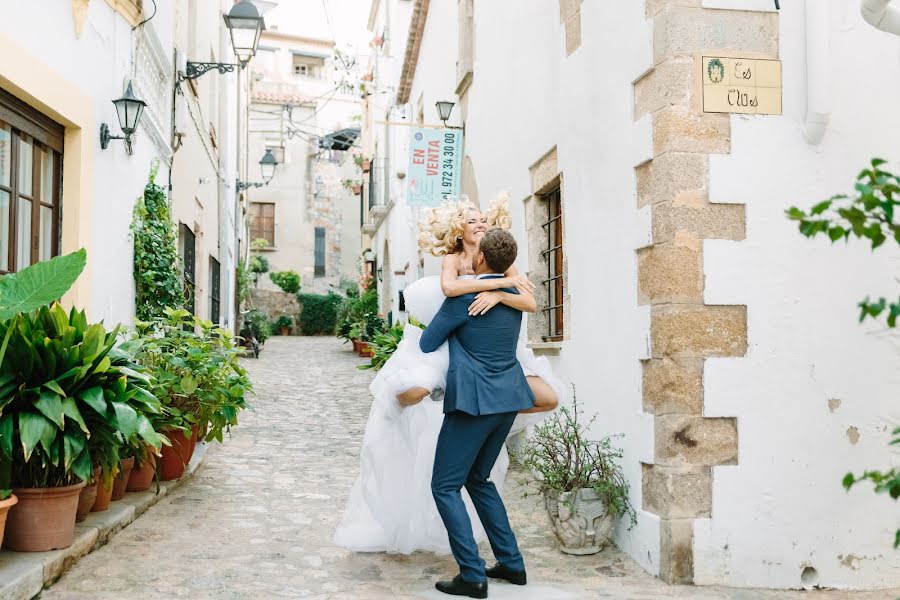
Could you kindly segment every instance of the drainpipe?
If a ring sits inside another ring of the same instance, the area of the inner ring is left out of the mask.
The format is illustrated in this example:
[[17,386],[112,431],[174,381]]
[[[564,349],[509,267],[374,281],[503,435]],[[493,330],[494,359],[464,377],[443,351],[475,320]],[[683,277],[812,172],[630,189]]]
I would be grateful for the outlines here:
[[821,0],[806,0],[806,47],[807,69],[807,109],[804,127],[804,133],[809,143],[816,145],[823,140],[830,117],[830,102],[828,68],[830,49],[829,45],[830,27],[828,2]]
[[864,19],[870,24],[880,30],[900,36],[900,9],[890,6],[891,0],[862,0],[861,12]]

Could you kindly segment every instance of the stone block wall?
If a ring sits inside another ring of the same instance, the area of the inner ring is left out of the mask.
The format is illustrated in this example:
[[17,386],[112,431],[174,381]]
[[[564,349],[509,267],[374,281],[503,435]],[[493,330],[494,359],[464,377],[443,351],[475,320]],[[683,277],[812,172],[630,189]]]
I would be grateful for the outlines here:
[[296,321],[300,312],[300,307],[298,299],[296,295],[287,293],[282,291],[277,291],[257,289],[251,289],[251,300],[253,308],[258,308],[269,314],[270,318],[274,320],[280,316],[285,315],[291,316]]
[[653,159],[635,168],[638,208],[649,207],[652,231],[651,244],[637,251],[638,302],[650,306],[650,359],[643,361],[643,408],[655,417],[655,462],[643,466],[643,508],[660,516],[660,576],[669,583],[693,583],[693,519],[712,517],[712,469],[719,465],[737,465],[739,430],[736,418],[704,418],[703,368],[707,357],[743,357],[747,349],[747,306],[708,306],[704,300],[703,239],[744,240],[746,223],[744,205],[709,203],[709,155],[731,152],[730,115],[702,114],[698,92],[699,53],[710,51],[778,55],[778,18],[776,14],[703,9],[700,0],[646,0],[646,17],[653,22],[653,68],[634,83],[634,117],[652,119]]

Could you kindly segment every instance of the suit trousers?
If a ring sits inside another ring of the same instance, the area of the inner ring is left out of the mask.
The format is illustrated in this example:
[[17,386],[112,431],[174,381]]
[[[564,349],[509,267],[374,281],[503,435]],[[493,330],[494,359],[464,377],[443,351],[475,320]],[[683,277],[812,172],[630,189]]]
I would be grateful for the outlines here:
[[524,562],[510,525],[504,504],[494,485],[488,478],[518,412],[510,412],[477,416],[458,411],[445,414],[437,445],[432,480],[432,493],[440,514],[448,533],[452,553],[459,566],[462,579],[471,582],[486,581],[485,562],[480,558],[468,515],[461,493],[463,486],[467,490],[488,537],[495,557],[499,563],[512,570],[524,571]]

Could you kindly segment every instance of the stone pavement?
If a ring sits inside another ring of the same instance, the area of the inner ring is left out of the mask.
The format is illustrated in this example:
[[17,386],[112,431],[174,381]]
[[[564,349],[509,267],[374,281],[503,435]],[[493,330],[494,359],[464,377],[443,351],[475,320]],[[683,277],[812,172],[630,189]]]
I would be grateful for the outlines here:
[[[41,599],[144,600],[179,598],[227,600],[297,598],[312,600],[447,599],[432,588],[435,579],[455,573],[453,559],[420,552],[413,555],[355,554],[331,545],[331,536],[356,473],[358,451],[370,401],[366,386],[373,375],[354,368],[363,362],[333,338],[275,338],[268,342],[258,361],[246,361],[258,387],[254,407],[222,447],[211,447],[204,465],[190,482],[149,510],[104,547],[86,557],[44,595]],[[491,582],[490,597],[496,599],[580,600],[590,598],[641,599],[687,598],[700,600],[837,599],[882,600],[893,596],[884,592],[862,593],[821,592],[809,593],[667,586],[644,572],[615,548],[590,557],[569,557],[558,552],[536,499],[521,499],[522,485],[529,485],[525,472],[511,471],[507,499],[511,519],[526,558],[531,583],[525,588]],[[490,561],[489,548],[482,553]]]

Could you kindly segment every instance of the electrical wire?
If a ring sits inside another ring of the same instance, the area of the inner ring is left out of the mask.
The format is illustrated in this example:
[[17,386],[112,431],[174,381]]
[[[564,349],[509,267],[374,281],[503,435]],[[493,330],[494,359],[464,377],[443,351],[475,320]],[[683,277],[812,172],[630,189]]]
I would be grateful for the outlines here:
[[153,3],[153,12],[150,16],[133,27],[132,30],[133,31],[144,25],[155,17],[157,13],[157,4],[156,0],[151,0]]

